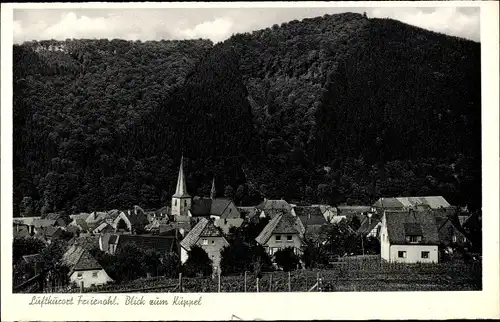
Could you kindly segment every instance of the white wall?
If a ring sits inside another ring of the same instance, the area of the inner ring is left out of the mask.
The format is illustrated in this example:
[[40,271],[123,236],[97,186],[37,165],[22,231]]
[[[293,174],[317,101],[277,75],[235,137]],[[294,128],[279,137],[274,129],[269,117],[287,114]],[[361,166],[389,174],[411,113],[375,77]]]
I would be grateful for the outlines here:
[[[438,263],[438,245],[390,245],[390,262],[418,263],[416,262],[424,263]],[[426,259],[421,257],[421,251],[429,251],[429,258]],[[406,258],[398,258],[398,251],[406,251]]]
[[[98,285],[102,285],[112,281],[112,280],[103,269],[99,270],[74,271],[70,277],[70,281],[76,283],[79,288],[83,280],[84,286],[85,288],[89,287],[93,284]],[[97,277],[94,277],[93,273],[97,273]],[[79,274],[83,275],[80,277],[77,275]]]
[[188,257],[188,253],[182,246],[181,249],[181,263],[183,264],[187,261]]
[[379,241],[380,239],[380,248],[381,258],[386,261],[390,261],[390,254],[389,256],[390,250],[390,243],[389,243],[385,214],[382,220],[382,221]]

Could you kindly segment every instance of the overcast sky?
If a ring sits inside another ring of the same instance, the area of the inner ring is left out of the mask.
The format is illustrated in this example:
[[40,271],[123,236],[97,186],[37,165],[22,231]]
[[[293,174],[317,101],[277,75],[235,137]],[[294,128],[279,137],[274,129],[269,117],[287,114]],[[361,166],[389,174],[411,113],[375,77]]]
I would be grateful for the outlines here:
[[131,40],[185,39],[208,38],[215,42],[223,41],[235,33],[253,31],[296,19],[300,20],[307,17],[313,17],[343,12],[367,12],[368,17],[388,17],[430,30],[478,41],[480,37],[480,8],[459,8],[451,7],[429,8],[412,8],[408,7],[398,8],[346,8],[332,7],[330,8],[248,8],[226,9],[221,8],[199,9],[35,9],[14,9],[14,43],[20,43],[30,40],[43,40],[52,39],[63,40],[69,38],[115,38]]

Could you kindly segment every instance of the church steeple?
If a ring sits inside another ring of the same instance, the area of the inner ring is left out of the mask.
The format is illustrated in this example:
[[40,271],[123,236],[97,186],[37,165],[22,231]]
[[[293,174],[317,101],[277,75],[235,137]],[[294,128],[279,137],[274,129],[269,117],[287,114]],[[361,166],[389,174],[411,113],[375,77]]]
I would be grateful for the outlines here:
[[172,197],[181,198],[190,197],[190,196],[187,192],[186,183],[183,168],[183,156],[182,156],[178,175],[178,179],[175,193]]
[[216,199],[216,195],[215,182],[215,176],[213,179],[211,191],[210,198],[212,199]]
[[[185,177],[183,167],[183,155],[181,159],[178,177],[176,189],[175,194],[172,196],[171,213],[175,218],[180,217],[178,216],[184,217],[189,215],[189,211],[191,207],[191,196],[188,194],[187,189]],[[173,219],[176,221],[178,219]]]

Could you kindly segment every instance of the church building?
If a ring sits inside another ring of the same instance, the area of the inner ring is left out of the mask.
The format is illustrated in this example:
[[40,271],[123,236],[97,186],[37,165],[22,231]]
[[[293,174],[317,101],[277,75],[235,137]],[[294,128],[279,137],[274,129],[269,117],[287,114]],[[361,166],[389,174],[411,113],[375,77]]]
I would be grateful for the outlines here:
[[193,198],[188,194],[187,189],[186,180],[183,167],[183,158],[182,156],[180,165],[176,190],[172,197],[171,214],[175,222],[190,222],[190,218],[211,218],[216,220],[223,218],[240,218],[241,216],[236,206],[233,201],[225,198],[216,198],[215,181],[213,179],[210,198],[203,198],[197,197]]

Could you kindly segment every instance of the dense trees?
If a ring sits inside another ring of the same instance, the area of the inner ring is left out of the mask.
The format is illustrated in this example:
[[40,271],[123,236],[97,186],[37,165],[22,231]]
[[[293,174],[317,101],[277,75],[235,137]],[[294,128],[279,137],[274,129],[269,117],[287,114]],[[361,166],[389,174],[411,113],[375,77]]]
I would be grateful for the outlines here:
[[473,211],[481,206],[481,112],[480,47],[478,43],[434,33],[387,19],[368,19],[362,15],[347,13],[287,23],[251,33],[239,34],[216,46],[206,40],[145,42],[116,40],[79,40],[30,42],[14,46],[14,129],[14,212],[16,216],[63,210],[74,212],[127,207],[137,204],[146,208],[160,207],[168,202],[174,190],[180,154],[184,153],[188,187],[191,193],[208,194],[212,178],[216,177],[216,188],[220,195],[235,198],[238,204],[257,204],[262,197],[283,198],[296,203],[326,202],[330,203],[369,204],[381,196],[408,195],[443,195],[453,204],[468,204]]
[[184,275],[188,277],[205,276],[210,276],[213,271],[212,261],[205,250],[199,246],[195,245],[191,249],[188,253],[188,258],[182,267],[182,271]]

